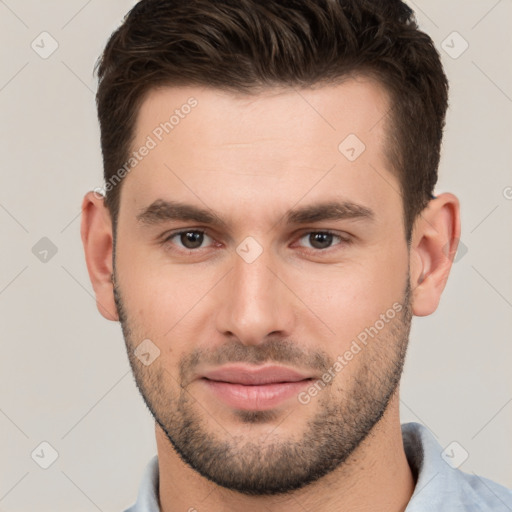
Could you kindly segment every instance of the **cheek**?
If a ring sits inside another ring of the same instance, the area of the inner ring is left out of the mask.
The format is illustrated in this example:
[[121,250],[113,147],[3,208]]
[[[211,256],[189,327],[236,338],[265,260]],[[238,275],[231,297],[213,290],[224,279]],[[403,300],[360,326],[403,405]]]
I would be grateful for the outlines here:
[[[162,250],[138,250],[136,241],[126,239],[125,243],[119,245],[116,267],[124,305],[132,328],[137,338],[148,338],[165,344],[170,347],[170,340],[181,340],[187,338],[183,330],[190,330],[191,321],[201,309],[201,300],[213,287],[219,276],[214,266],[209,267],[188,265],[174,265],[166,261]],[[159,261],[154,261],[156,256]]]
[[334,332],[333,336],[340,341],[349,341],[368,326],[373,325],[395,302],[402,303],[407,280],[407,250],[380,246],[378,250],[367,251],[364,257],[336,267],[325,268],[315,274],[304,274],[300,276],[297,293],[322,322],[326,324]]

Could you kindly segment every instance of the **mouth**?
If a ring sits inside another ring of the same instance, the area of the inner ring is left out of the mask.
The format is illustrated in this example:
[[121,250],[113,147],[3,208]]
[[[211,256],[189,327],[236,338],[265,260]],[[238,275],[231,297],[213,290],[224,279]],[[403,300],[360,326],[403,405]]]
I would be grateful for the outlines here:
[[271,409],[297,395],[305,387],[311,384],[315,377],[285,367],[271,366],[260,368],[239,365],[226,367],[207,372],[199,379],[209,393],[226,405],[233,408],[245,410],[266,410]]

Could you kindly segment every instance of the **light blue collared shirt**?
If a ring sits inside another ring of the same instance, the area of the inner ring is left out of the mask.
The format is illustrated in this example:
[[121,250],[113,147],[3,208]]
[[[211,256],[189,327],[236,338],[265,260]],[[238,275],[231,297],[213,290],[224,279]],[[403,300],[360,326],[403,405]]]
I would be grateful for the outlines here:
[[[454,468],[441,456],[442,448],[427,428],[420,424],[412,422],[401,425],[405,452],[411,469],[418,476],[414,492],[405,512],[512,512],[512,491],[488,479],[475,475],[471,475]],[[160,512],[158,497],[159,471],[157,454],[147,464],[140,486],[136,503],[124,512]],[[449,455],[454,456],[453,451],[448,451]]]

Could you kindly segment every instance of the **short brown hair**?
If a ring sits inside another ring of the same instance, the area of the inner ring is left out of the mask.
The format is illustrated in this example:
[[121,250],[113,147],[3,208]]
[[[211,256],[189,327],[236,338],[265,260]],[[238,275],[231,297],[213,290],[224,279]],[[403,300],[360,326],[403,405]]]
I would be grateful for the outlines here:
[[[99,84],[96,100],[100,125],[105,181],[109,181],[128,158],[134,135],[138,111],[147,93],[155,87],[165,85],[198,85],[251,94],[266,87],[282,86],[305,87],[337,82],[351,75],[362,74],[375,78],[386,88],[391,100],[386,131],[386,155],[401,185],[406,237],[409,241],[414,221],[427,204],[436,183],[442,137],[448,100],[448,83],[437,51],[430,37],[419,30],[412,10],[400,0],[207,0],[142,0],[127,14],[122,25],[112,34],[97,65]],[[119,207],[121,183],[107,191],[105,203],[109,209],[115,228]]]

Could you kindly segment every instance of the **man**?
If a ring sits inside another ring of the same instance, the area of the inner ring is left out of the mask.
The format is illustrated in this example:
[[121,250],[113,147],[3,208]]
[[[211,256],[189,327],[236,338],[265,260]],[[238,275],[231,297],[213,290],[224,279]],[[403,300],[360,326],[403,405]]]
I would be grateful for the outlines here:
[[158,455],[149,463],[133,511],[292,511],[363,510],[367,511],[512,510],[512,493],[494,482],[453,469],[441,457],[441,448],[426,428],[416,423],[399,425],[399,385],[412,317],[434,313],[449,274],[460,231],[458,199],[448,192],[433,197],[449,87],[431,38],[418,30],[411,10],[400,1],[282,0],[144,0],[137,4],[109,40],[99,65],[98,107],[104,163],[106,195],[90,191],[83,200],[82,239],[99,311],[108,319],[121,322],[129,359],[139,390],[155,420]]

